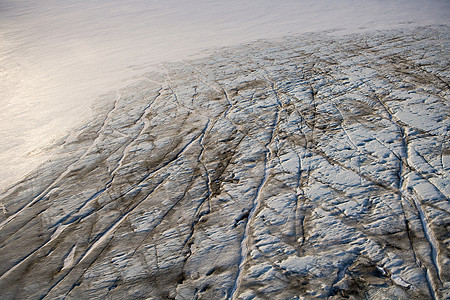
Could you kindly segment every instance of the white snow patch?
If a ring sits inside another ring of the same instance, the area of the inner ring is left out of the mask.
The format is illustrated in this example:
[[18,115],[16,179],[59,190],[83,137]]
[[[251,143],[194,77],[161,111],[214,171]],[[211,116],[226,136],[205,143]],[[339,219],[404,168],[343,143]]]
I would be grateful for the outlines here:
[[74,257],[76,249],[76,245],[74,246],[73,246],[71,250],[67,256],[64,260],[64,262],[62,270],[68,269],[74,265]]
[[290,257],[280,263],[280,267],[286,270],[287,271],[301,274],[305,275],[313,269],[318,263],[319,262],[317,257],[307,255],[303,257],[293,256]]
[[400,276],[396,275],[392,275],[391,278],[395,284],[402,286],[406,288],[408,288],[412,285],[403,280]]

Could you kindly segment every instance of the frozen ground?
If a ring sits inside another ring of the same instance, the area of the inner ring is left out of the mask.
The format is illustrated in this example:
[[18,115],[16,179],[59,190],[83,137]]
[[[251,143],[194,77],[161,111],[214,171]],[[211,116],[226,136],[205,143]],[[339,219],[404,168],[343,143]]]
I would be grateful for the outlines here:
[[29,1],[25,0],[1,0],[0,5],[0,154],[0,190],[20,179],[50,156],[44,149],[56,139],[64,135],[73,127],[81,124],[93,116],[90,106],[100,94],[127,85],[123,81],[142,74],[151,65],[165,60],[180,61],[202,50],[244,43],[263,38],[273,38],[300,33],[333,30],[338,34],[360,31],[434,24],[448,24],[450,17],[450,2],[446,0],[334,0],[226,0],[164,0],[94,0],[90,1],[56,0]]
[[450,212],[449,71],[449,27],[437,26],[402,30],[370,32],[336,37],[316,33],[250,43],[237,47],[218,50],[205,57],[160,65],[160,71],[147,73],[140,81],[104,96],[95,102],[95,117],[51,146],[52,158],[10,188],[1,196],[0,235],[0,291],[2,299],[315,299],[446,299],[450,298],[449,237]]

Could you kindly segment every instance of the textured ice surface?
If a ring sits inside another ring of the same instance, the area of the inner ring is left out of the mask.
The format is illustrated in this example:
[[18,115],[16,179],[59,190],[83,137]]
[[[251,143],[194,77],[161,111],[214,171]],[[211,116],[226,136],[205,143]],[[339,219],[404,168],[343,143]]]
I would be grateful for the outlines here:
[[263,38],[274,38],[307,32],[331,30],[341,33],[434,24],[450,24],[450,2],[446,0],[341,0],[337,1],[323,0],[194,0],[97,0],[87,1],[65,0],[1,0],[0,5],[0,154],[0,189],[20,179],[32,169],[49,157],[47,146],[76,126],[82,124],[93,116],[90,106],[98,96],[112,89],[122,87],[156,63],[164,61],[179,61],[205,50],[244,43]]
[[445,299],[449,297],[450,152],[449,131],[449,27],[424,27],[412,30],[384,31],[339,37],[316,34],[303,35],[271,41],[261,41],[215,52],[204,58],[161,65],[161,72],[148,73],[137,83],[97,100],[96,117],[55,144],[53,157],[1,195],[0,234],[0,294],[2,299],[309,299],[317,298],[390,299]]

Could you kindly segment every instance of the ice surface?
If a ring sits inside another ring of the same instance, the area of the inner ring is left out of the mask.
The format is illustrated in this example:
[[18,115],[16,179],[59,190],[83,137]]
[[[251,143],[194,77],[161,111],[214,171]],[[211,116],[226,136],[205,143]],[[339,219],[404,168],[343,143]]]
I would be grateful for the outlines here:
[[[90,119],[94,113],[90,108],[98,96],[126,85],[124,81],[131,80],[161,61],[179,61],[206,49],[247,43],[262,38],[276,38],[287,35],[328,30],[341,34],[351,32],[434,24],[447,24],[450,19],[450,3],[444,0],[407,0],[395,1],[373,0],[358,1],[348,0],[335,1],[321,0],[288,0],[278,1],[264,0],[240,1],[236,0],[222,1],[201,0],[191,1],[178,0],[156,1],[132,0],[126,1],[112,0],[79,1],[67,0],[44,0],[40,1],[4,0],[0,2],[0,134],[1,138],[0,161],[0,185],[2,189],[20,178],[52,155],[48,147],[74,127]],[[399,117],[414,121],[414,112],[406,112]]]
[[4,299],[31,298],[106,299],[144,298],[167,299],[342,299],[447,299],[449,295],[449,152],[448,131],[450,126],[449,81],[449,29],[446,25],[335,36],[323,33],[306,34],[252,42],[211,52],[205,56],[161,64],[161,70],[145,73],[136,82],[98,99],[91,118],[48,149],[54,156],[4,191],[0,198],[0,294]]

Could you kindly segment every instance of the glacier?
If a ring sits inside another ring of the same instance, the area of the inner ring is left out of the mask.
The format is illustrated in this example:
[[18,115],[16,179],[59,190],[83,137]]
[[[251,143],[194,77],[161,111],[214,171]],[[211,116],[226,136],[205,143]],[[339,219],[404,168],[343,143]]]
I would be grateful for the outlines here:
[[450,298],[449,173],[450,169],[449,26],[418,26],[404,29],[367,31],[336,36],[329,32],[305,33],[255,41],[211,51],[201,57],[162,63],[132,83],[95,99],[91,118],[42,150],[49,158],[23,178],[5,188],[0,197],[0,298],[5,299],[415,299],[446,299]]
[[327,0],[254,0],[195,0],[195,2],[183,0],[128,0],[124,1],[114,0],[77,1],[71,0],[41,0],[37,2],[22,0],[1,0],[0,8],[0,134],[2,138],[0,156],[0,191],[4,191],[7,186],[14,183],[52,156],[44,149],[72,129],[85,123],[94,116],[91,106],[101,94],[126,86],[162,62],[182,60],[205,56],[208,51],[242,44],[260,39],[269,39],[304,33],[327,31],[334,35],[418,26],[439,25],[450,25],[450,3],[446,0],[364,0],[360,1],[348,0],[331,1]]

